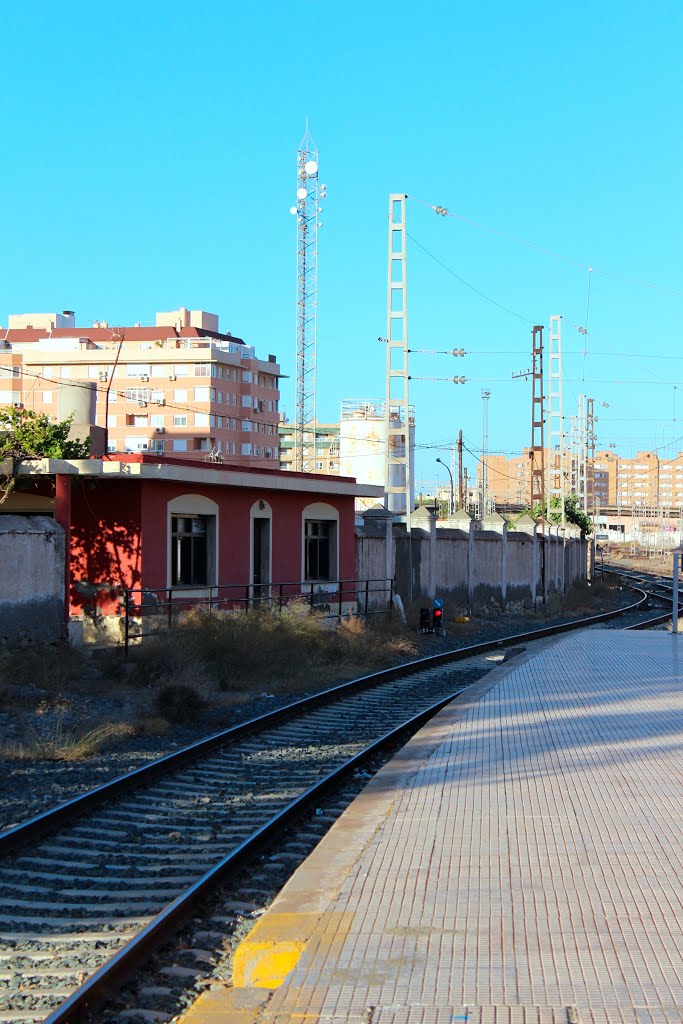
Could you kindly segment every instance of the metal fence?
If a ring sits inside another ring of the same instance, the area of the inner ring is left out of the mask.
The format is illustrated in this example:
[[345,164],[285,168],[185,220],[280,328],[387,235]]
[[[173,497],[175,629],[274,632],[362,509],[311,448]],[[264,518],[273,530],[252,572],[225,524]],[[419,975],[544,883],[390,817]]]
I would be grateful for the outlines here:
[[[342,618],[346,613],[367,617],[379,614],[390,614],[393,608],[393,579],[368,579],[364,580],[340,580],[323,583],[300,581],[260,584],[237,584],[220,586],[146,589],[125,589],[124,594],[124,645],[127,653],[130,643],[165,630],[172,630],[182,614],[195,609],[203,609],[209,612],[246,612],[264,610],[279,611],[292,604],[307,606],[309,613],[316,613],[326,618]],[[155,627],[145,630],[145,623]]]

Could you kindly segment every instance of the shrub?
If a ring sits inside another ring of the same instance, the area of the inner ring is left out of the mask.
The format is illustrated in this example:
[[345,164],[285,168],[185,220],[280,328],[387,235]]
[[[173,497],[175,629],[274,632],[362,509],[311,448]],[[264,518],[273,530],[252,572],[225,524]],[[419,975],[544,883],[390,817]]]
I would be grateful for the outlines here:
[[414,635],[404,628],[378,621],[376,625],[367,625],[359,619],[342,620],[340,624],[308,611],[307,607],[297,606],[277,612],[263,610],[234,614],[196,610],[185,615],[173,632],[146,639],[144,644],[131,650],[130,658],[135,664],[134,676],[163,685],[191,682],[196,687],[216,686],[225,692],[238,693],[250,690],[260,692],[264,689],[294,692],[313,687],[330,680],[348,677],[416,654]]
[[207,702],[195,688],[189,685],[180,683],[176,684],[172,683],[162,687],[156,696],[155,703],[155,710],[161,717],[174,724],[180,724],[196,720],[199,715],[207,706]]

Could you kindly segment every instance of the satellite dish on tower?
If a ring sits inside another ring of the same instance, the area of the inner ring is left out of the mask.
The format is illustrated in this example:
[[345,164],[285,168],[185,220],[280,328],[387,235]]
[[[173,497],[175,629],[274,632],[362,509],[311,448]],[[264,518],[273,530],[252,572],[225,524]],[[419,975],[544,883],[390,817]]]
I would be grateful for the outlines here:
[[297,190],[297,198],[302,199],[306,198],[307,194],[307,190],[302,187]]
[[311,160],[306,162],[305,166],[305,170],[308,175],[312,175],[316,174],[318,169],[318,165],[316,161]]

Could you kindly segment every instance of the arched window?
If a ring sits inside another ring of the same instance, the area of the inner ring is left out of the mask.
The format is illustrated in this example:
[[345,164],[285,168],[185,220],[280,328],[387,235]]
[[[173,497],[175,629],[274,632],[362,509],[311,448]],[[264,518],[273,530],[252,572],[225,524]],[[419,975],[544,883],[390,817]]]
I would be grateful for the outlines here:
[[168,504],[168,531],[169,541],[168,564],[168,586],[177,588],[203,586],[213,586],[217,584],[218,548],[218,505],[202,495],[188,494],[172,499]]
[[338,534],[339,514],[337,509],[326,503],[318,502],[307,506],[303,512],[302,575],[302,579],[308,582],[326,582],[338,580]]

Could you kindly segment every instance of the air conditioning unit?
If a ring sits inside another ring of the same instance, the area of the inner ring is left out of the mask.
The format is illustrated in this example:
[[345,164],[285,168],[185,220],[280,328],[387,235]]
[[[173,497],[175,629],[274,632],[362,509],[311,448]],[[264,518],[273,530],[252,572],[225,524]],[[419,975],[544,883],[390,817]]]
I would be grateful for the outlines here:
[[176,375],[174,374],[170,374],[168,379],[171,381],[175,381],[176,379]]
[[14,402],[13,404],[13,408],[17,409],[21,409],[24,407],[22,402]]
[[164,433],[164,429],[166,429],[162,426],[157,426],[155,429],[156,433]]
[[140,399],[138,402],[139,407],[146,407],[147,403],[145,400]]
[[106,370],[100,370],[98,374],[99,380],[101,382],[106,382],[108,378],[108,375]]
[[155,399],[155,403],[159,406],[161,406],[165,405],[165,399],[161,398],[163,399]]
[[144,382],[148,382],[150,378],[149,379],[149,375],[145,374],[144,374],[140,376],[140,380]]

